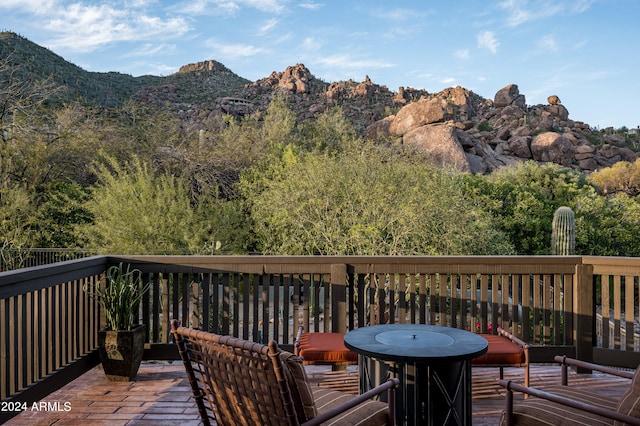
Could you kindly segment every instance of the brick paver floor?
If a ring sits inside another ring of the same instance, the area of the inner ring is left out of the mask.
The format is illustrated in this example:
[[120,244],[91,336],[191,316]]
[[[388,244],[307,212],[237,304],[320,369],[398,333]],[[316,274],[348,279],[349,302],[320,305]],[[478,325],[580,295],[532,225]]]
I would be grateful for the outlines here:
[[[176,361],[172,363],[164,362],[144,362],[141,366],[137,377],[131,382],[109,382],[101,368],[96,367],[41,401],[49,404],[41,411],[29,409],[9,421],[6,425],[53,425],[128,426],[141,425],[180,426],[202,425],[200,420],[182,362]],[[473,368],[473,426],[494,426],[498,423],[504,404],[504,390],[497,385],[498,368]],[[307,370],[312,386],[325,386],[357,393],[358,382],[357,369],[350,368],[344,372],[332,372],[328,366],[308,366]],[[630,385],[628,380],[600,374],[571,374],[570,381],[572,385],[616,398]],[[533,366],[531,370],[531,385],[540,388],[551,383],[559,384],[560,366]],[[505,372],[505,379],[522,382],[522,368],[507,368]],[[519,393],[515,398],[523,399]]]
[[170,425],[193,426],[202,424],[191,391],[182,362],[164,362],[150,363],[146,362],[141,365],[138,375],[133,382],[109,382],[100,367],[96,367],[41,401],[48,403],[48,407],[43,406],[43,411],[33,410],[31,406],[24,412],[4,424],[9,425],[88,425],[92,426],[105,425],[113,426],[124,425]]

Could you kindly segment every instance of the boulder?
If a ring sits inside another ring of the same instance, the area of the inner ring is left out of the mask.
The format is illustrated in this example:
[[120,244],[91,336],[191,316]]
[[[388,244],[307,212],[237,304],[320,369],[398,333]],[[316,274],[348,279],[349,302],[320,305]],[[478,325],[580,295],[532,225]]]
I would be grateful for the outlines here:
[[366,135],[367,139],[372,140],[379,140],[388,138],[390,135],[389,128],[395,117],[396,116],[388,116],[384,118],[373,123],[366,128]]
[[572,132],[564,132],[563,135],[566,138],[575,146],[578,146],[581,142],[579,138]]
[[512,122],[515,116],[516,118],[524,117],[525,113],[525,107],[515,103],[502,108],[500,115],[504,120],[508,122]]
[[552,95],[547,98],[549,104],[552,105],[557,105],[561,104],[561,102],[558,96],[554,95]]
[[630,149],[625,147],[621,147],[619,151],[620,156],[623,161],[631,162],[635,162],[638,157],[639,157],[637,153],[636,153]]
[[545,107],[546,112],[547,110],[552,115],[557,117],[561,120],[564,121],[568,120],[569,114],[567,108],[562,105],[549,105]]
[[534,134],[535,133],[549,132],[553,130],[555,124],[553,118],[550,114],[543,114],[532,118],[530,122],[530,126],[533,130]]
[[620,155],[620,149],[617,147],[612,145],[606,144],[604,144],[599,150],[599,154],[602,156],[606,158],[612,158]]
[[504,144],[503,149],[503,154],[508,155],[516,156],[523,159],[532,159],[532,154],[530,146],[532,139],[530,136],[520,136],[512,138]]
[[487,164],[486,164],[481,156],[469,153],[465,154],[469,167],[469,171],[474,174],[483,174],[487,172],[488,168]]
[[405,134],[402,139],[404,145],[418,152],[426,153],[434,164],[447,168],[452,168],[462,172],[470,172],[471,168],[464,151],[457,137],[458,130],[451,126],[445,125],[426,125],[412,130]]
[[625,144],[626,140],[624,136],[620,134],[615,133],[613,134],[607,134],[603,136],[603,140],[605,144],[609,144],[618,146],[622,146]]
[[598,164],[594,158],[590,156],[590,158],[583,159],[578,161],[578,164],[581,170],[593,171],[598,169]]
[[500,107],[504,107],[516,103],[522,104],[523,108],[525,105],[524,100],[524,96],[520,95],[518,86],[514,84],[509,84],[497,92],[494,97],[494,106],[499,108]]
[[595,151],[595,147],[592,145],[583,144],[576,147],[576,155],[580,154],[581,155],[590,155],[592,158]]
[[531,143],[531,148],[532,158],[537,161],[558,163],[565,166],[569,166],[574,162],[576,150],[572,143],[562,135],[554,132],[545,132],[535,137]]
[[404,135],[412,130],[428,124],[442,122],[449,118],[444,106],[439,98],[434,98],[427,100],[422,100],[408,104],[399,110],[390,126],[389,130],[392,135]]
[[498,139],[504,141],[508,140],[511,135],[510,129],[505,127],[505,128],[498,129],[495,136]]

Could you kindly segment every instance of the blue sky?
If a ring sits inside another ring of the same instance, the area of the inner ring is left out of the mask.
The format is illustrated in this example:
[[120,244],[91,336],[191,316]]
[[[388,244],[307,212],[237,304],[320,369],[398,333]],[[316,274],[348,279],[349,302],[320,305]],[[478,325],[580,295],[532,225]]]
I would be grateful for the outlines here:
[[375,82],[397,92],[399,86],[421,88],[433,92],[459,85],[492,100],[497,91],[508,84],[516,83],[529,104],[545,103],[548,95],[557,95],[569,111],[571,119],[583,121],[594,127],[637,127],[640,123],[640,67],[639,40],[640,2],[636,0],[356,0],[196,0],[178,1],[156,0],[0,0],[0,30],[13,31],[49,49],[88,71],[116,71],[133,75],[170,75],[182,65],[210,59],[218,60],[239,75],[253,81],[301,62],[317,77],[329,82],[351,79],[362,82],[367,75]]

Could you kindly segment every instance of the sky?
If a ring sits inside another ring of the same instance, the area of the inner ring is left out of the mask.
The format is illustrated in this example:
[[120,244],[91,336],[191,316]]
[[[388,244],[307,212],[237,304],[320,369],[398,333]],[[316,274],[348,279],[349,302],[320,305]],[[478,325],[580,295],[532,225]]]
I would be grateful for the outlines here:
[[640,55],[637,48],[640,37],[640,0],[210,0],[169,1],[165,0],[0,0],[0,31],[12,31],[50,50],[86,70],[101,72],[115,71],[136,76],[147,74],[165,76],[176,72],[183,65],[212,59],[220,62],[241,77],[254,81],[297,64],[304,64],[314,76],[328,82],[348,80],[363,81],[367,77],[397,93],[400,86],[438,92],[449,87],[462,86],[487,99],[493,99],[497,91],[510,84],[517,84],[528,105],[545,104],[548,96],[557,95],[568,110],[570,119],[585,122],[595,128],[640,126]]

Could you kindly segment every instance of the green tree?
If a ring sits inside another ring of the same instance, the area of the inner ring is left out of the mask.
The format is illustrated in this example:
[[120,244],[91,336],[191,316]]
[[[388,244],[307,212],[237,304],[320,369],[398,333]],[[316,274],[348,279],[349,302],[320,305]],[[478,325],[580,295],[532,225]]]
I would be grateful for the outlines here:
[[[89,246],[103,253],[120,254],[189,254],[236,249],[244,244],[238,242],[234,234],[229,234],[230,228],[238,226],[241,222],[237,215],[235,205],[226,204],[223,200],[208,199],[194,206],[186,180],[166,173],[158,174],[135,156],[125,167],[111,157],[106,157],[104,163],[97,165],[96,172],[98,183],[94,189],[91,198],[83,205],[93,216],[93,224],[79,227]],[[228,225],[224,232],[213,234],[212,225],[220,226],[221,222]]]
[[0,59],[0,181],[11,180],[21,184],[35,186],[40,179],[34,179],[34,174],[41,175],[51,167],[43,159],[46,146],[56,141],[57,136],[53,122],[52,111],[47,104],[48,100],[62,89],[48,80],[37,80],[25,74],[26,70],[22,67],[13,63],[11,55]]
[[576,171],[553,164],[540,165],[532,161],[502,168],[484,178],[484,182],[476,181],[474,191],[479,198],[489,200],[487,208],[495,218],[496,226],[507,234],[520,255],[538,255],[550,253],[551,224],[555,210],[561,206],[568,206],[577,212],[576,200],[581,197],[593,197],[596,193],[591,186],[587,185],[583,175]]
[[618,193],[622,193],[632,197],[640,194],[640,158],[633,163],[622,161],[616,163],[610,167],[595,171],[589,175],[588,180],[596,186],[601,194],[605,195]]
[[326,152],[330,154],[338,154],[343,151],[349,151],[361,143],[353,126],[344,115],[341,107],[334,107],[320,114],[313,120],[309,120],[300,126],[300,135],[301,147],[308,151],[313,151]]
[[197,144],[173,148],[175,169],[192,182],[198,193],[206,192],[211,187],[218,187],[222,196],[228,198],[236,198],[235,187],[243,171],[259,164],[265,165],[280,158],[285,147],[292,144],[296,137],[295,131],[296,117],[282,96],[275,96],[265,111],[256,113],[238,120],[230,116],[224,116],[224,125],[205,129],[199,132]]
[[83,247],[86,242],[79,238],[75,229],[78,225],[91,223],[91,214],[82,206],[88,196],[88,190],[75,183],[56,181],[48,184],[41,192],[39,196],[37,212],[37,220],[34,225],[37,235],[35,243],[37,247],[61,248],[70,248]]
[[31,247],[35,234],[32,228],[35,219],[30,194],[22,187],[8,180],[0,181],[0,254],[4,254],[6,249],[18,249],[27,247]]
[[505,237],[491,226],[491,217],[464,195],[462,182],[453,174],[409,161],[374,148],[349,152],[339,156],[316,153],[289,156],[283,161],[281,173],[273,173],[259,185],[242,186],[249,205],[259,249],[265,253],[289,255],[308,254],[344,255],[485,254],[512,254],[512,249]]
[[636,257],[640,256],[640,199],[636,197],[631,197],[621,194],[617,194],[607,197],[583,197],[577,200],[576,207],[576,252],[585,255],[610,256],[631,256]]

